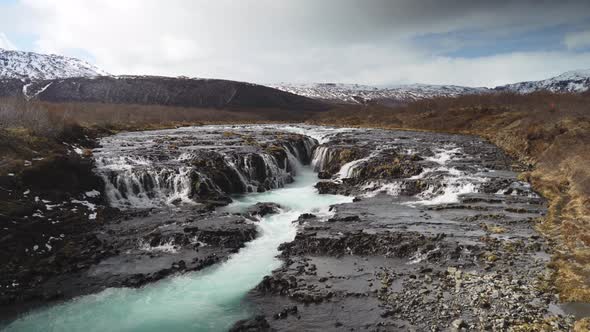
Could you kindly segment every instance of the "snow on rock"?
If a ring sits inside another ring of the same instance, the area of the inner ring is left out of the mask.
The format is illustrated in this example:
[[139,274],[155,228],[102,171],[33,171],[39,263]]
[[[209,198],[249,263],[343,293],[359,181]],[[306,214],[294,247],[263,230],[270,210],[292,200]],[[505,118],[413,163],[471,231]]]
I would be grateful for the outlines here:
[[417,84],[382,87],[354,84],[326,83],[296,84],[288,83],[270,84],[270,87],[311,98],[347,103],[365,103],[370,101],[389,102],[407,102],[434,97],[455,97],[467,94],[474,94],[489,93],[491,89],[483,88],[478,88],[449,85],[435,85]]
[[548,91],[560,93],[579,93],[587,91],[590,89],[590,69],[586,69],[584,70],[576,70],[567,72],[549,79],[516,83],[495,88],[496,90],[503,91],[510,91],[523,94],[541,91]]
[[363,104],[368,102],[391,103],[402,103],[435,97],[455,97],[463,95],[492,93],[500,91],[510,91],[523,94],[541,91],[548,91],[560,93],[580,93],[590,90],[590,69],[567,72],[552,78],[539,81],[523,82],[496,87],[492,89],[480,87],[467,87],[451,85],[438,85],[416,84],[382,87],[354,84],[328,83],[309,83],[297,84],[289,83],[269,84],[270,87],[311,98],[343,103],[356,103]]
[[101,193],[100,192],[96,190],[91,190],[93,191],[89,191],[85,193],[85,196],[91,198],[97,197],[100,196]]
[[[0,79],[40,80],[44,80],[75,77],[85,77],[106,76],[110,74],[82,60],[74,58],[50,54],[52,55],[19,51],[0,49]],[[23,88],[24,95],[27,96],[27,84]]]
[[89,220],[94,220],[97,218],[96,205],[87,201],[84,201],[73,199],[72,198],[71,203],[75,204],[79,204],[85,206],[90,212],[88,215]]

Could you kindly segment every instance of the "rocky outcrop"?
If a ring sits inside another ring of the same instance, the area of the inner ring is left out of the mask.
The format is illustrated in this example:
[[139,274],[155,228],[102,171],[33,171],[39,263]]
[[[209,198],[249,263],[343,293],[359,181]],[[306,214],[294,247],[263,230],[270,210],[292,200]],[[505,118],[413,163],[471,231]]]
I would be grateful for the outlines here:
[[250,332],[267,331],[271,331],[270,326],[264,316],[257,316],[251,319],[241,320],[235,323],[233,327],[228,331],[233,332]]
[[281,208],[279,204],[273,203],[269,203],[265,202],[263,203],[257,203],[250,208],[246,211],[246,214],[251,216],[253,217],[260,218],[270,214],[274,214],[279,212]]

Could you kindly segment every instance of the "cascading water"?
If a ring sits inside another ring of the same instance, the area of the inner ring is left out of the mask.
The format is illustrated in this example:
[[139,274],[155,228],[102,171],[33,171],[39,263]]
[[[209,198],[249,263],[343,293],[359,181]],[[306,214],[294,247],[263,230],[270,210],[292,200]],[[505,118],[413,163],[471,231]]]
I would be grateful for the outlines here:
[[[296,174],[297,164],[307,161],[317,141],[308,137],[289,137],[281,139],[279,145],[286,154],[286,158],[274,153],[278,147],[274,145],[280,135],[270,131],[277,129],[270,126],[231,127],[217,126],[205,126],[168,130],[121,134],[102,139],[102,147],[95,150],[95,156],[98,174],[102,176],[106,185],[106,195],[111,205],[120,208],[146,208],[195,202],[221,196],[279,188],[292,181],[292,177]],[[233,135],[243,138],[237,139],[226,137]]]
[[461,195],[476,193],[480,185],[489,179],[464,172],[452,167],[448,167],[449,162],[457,159],[456,155],[460,153],[461,149],[453,146],[442,149],[438,149],[434,156],[426,159],[441,165],[433,169],[426,169],[420,174],[410,179],[416,179],[429,177],[440,178],[440,182],[441,186],[437,188],[431,185],[424,191],[417,195],[418,201],[407,203],[411,205],[432,205],[458,203]]
[[[461,160],[462,149],[451,144],[434,149],[434,155],[423,159],[435,165],[424,168],[420,174],[404,179],[400,179],[396,181],[367,181],[362,187],[364,197],[373,197],[381,193],[396,196],[402,195],[406,186],[406,181],[426,180],[427,186],[410,201],[404,204],[411,205],[433,205],[458,203],[461,195],[476,193],[481,185],[489,180],[473,171],[460,170],[450,164]],[[337,173],[331,178],[336,182],[340,182],[344,179],[358,177],[359,171],[374,158],[379,159],[380,154],[388,149],[395,149],[395,144],[389,145],[385,144],[376,148],[366,157],[354,160],[342,165]],[[314,150],[312,165],[316,171],[321,172],[333,160],[339,146],[321,145]],[[406,154],[411,155],[413,151],[405,149]]]
[[375,150],[377,151],[372,152],[369,156],[349,162],[343,165],[337,175],[338,179],[350,178],[355,176],[362,165],[368,162],[379,153],[379,150]]
[[325,165],[332,159],[332,151],[330,148],[323,146],[318,146],[314,152],[314,153],[312,161],[312,165],[315,171],[319,171],[318,172],[323,170]]
[[[257,223],[261,234],[223,264],[197,272],[174,276],[138,289],[123,288],[106,290],[94,295],[84,296],[59,305],[35,311],[18,319],[4,329],[8,331],[163,331],[215,331],[228,329],[236,320],[250,316],[249,308],[241,301],[247,292],[258,284],[263,278],[281,265],[281,261],[277,257],[279,244],[293,240],[297,229],[293,223],[302,213],[313,213],[319,216],[329,217],[329,207],[334,204],[350,202],[353,198],[339,195],[319,195],[314,187],[317,177],[310,167],[297,164],[292,166],[298,170],[294,183],[286,184],[284,188],[237,197],[227,209],[236,213],[258,202],[274,202],[283,206],[280,213],[264,217]],[[286,170],[269,161],[271,172],[285,172]],[[243,173],[245,179],[253,176],[247,168]],[[294,155],[288,162],[295,162]],[[163,188],[162,183],[156,184]]]

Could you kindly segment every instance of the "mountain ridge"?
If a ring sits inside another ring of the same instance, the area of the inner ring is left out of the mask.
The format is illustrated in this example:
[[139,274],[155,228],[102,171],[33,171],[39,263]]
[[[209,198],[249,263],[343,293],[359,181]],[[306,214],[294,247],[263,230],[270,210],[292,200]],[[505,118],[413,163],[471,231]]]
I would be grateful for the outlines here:
[[[590,90],[590,69],[569,71],[548,79],[536,81],[527,81],[504,85],[493,88],[450,85],[414,84],[379,86],[356,84],[328,83],[296,83],[258,84],[225,80],[200,78],[129,75],[112,75],[85,61],[70,57],[0,49],[0,96],[23,96],[27,99],[54,100],[66,100],[111,102],[124,101],[143,102],[152,101],[166,105],[213,105],[219,107],[227,104],[221,100],[236,86],[241,86],[241,91],[248,90],[259,98],[262,104],[281,105],[286,108],[285,101],[293,102],[296,98],[285,95],[270,97],[269,91],[262,92],[263,88],[275,89],[288,94],[304,97],[319,101],[340,104],[365,104],[374,103],[392,106],[434,97],[457,97],[463,95],[485,94],[500,92],[511,92],[523,94],[539,91],[549,91],[557,93],[582,93]],[[187,98],[187,91],[179,92],[179,87],[187,84],[200,91]],[[68,91],[63,80],[79,80],[76,90]],[[213,84],[221,85],[220,81],[227,86],[223,89],[217,90],[203,87]],[[97,82],[92,83],[89,79],[98,79],[101,84],[108,82],[111,86],[99,88]],[[140,91],[135,91],[131,87],[149,90],[149,96]],[[210,95],[213,90],[221,94],[214,97]],[[175,101],[170,98],[185,98],[192,99]],[[302,100],[298,99],[295,105],[302,105]],[[89,89],[98,94],[93,96],[89,93]],[[163,86],[155,87],[157,80]],[[203,97],[210,102],[198,101]],[[256,101],[250,100],[246,104],[251,105]],[[160,98],[154,95],[162,92]],[[13,81],[22,80],[22,84]],[[123,92],[130,95],[124,97]]]
[[511,92],[523,94],[542,91],[548,91],[556,93],[582,93],[590,90],[590,69],[569,71],[547,79],[536,81],[526,81],[489,88],[483,87],[469,87],[453,85],[411,84],[382,87],[358,84],[328,83],[280,83],[267,85],[277,89],[317,99],[340,103],[369,103],[373,102],[387,104],[404,103],[434,97],[456,97],[461,95],[503,92]]

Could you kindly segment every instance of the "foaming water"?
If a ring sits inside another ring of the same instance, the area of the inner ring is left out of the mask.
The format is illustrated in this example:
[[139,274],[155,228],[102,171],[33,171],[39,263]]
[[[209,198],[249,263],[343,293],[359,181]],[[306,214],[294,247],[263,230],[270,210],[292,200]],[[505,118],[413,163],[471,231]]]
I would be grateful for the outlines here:
[[[121,209],[134,208],[155,208],[191,204],[201,195],[206,196],[212,193],[232,194],[257,191],[261,186],[266,189],[283,187],[296,172],[297,165],[301,162],[307,162],[318,142],[307,136],[298,141],[294,140],[281,142],[289,160],[278,158],[265,149],[257,149],[243,139],[232,137],[249,137],[261,144],[277,143],[273,131],[303,133],[308,130],[319,138],[329,135],[330,130],[293,126],[282,127],[269,125],[258,126],[206,126],[128,133],[123,133],[103,138],[100,147],[93,151],[96,163],[96,173],[102,177],[105,183],[105,193],[110,205]],[[223,170],[227,176],[236,180],[230,185],[214,176],[207,169],[213,166]]]
[[448,147],[443,149],[438,149],[434,157],[426,158],[426,160],[435,162],[441,166],[432,169],[426,168],[419,174],[409,179],[423,179],[435,174],[442,174],[441,183],[441,188],[436,188],[431,185],[424,191],[417,195],[418,201],[405,203],[411,205],[433,205],[459,203],[460,196],[468,194],[477,193],[482,183],[486,182],[489,179],[462,171],[448,165],[452,161],[461,158],[456,156],[461,153],[461,149],[456,147]]
[[259,225],[260,236],[254,240],[224,263],[202,271],[174,276],[138,289],[122,288],[111,288],[94,295],[84,296],[65,303],[36,311],[22,317],[7,326],[5,331],[212,331],[224,330],[231,326],[235,321],[249,316],[249,309],[242,300],[246,293],[257,285],[263,278],[281,265],[281,260],[275,257],[280,253],[277,249],[281,243],[294,240],[296,228],[292,222],[305,212],[326,213],[330,205],[352,201],[350,197],[334,195],[319,195],[313,185],[317,179],[314,172],[308,167],[301,167],[294,183],[281,189],[238,197],[228,210],[238,211],[258,202],[277,202],[284,208],[281,213],[270,215],[260,220]]
[[[461,159],[462,149],[451,145],[436,149],[434,156],[425,158],[426,161],[435,162],[436,166],[423,168],[422,172],[416,175],[410,177],[406,180],[429,180],[427,188],[415,196],[415,200],[402,203],[410,206],[423,205],[434,205],[458,203],[462,195],[477,193],[482,184],[488,181],[488,178],[479,175],[473,172],[463,171],[451,166],[451,163]],[[379,194],[386,194],[390,196],[399,196],[406,187],[405,181],[384,182],[368,182],[361,188],[365,191],[363,197],[373,197]],[[338,177],[341,178],[353,177],[356,169],[360,167],[372,158],[373,154],[368,157],[350,162],[341,167]]]

